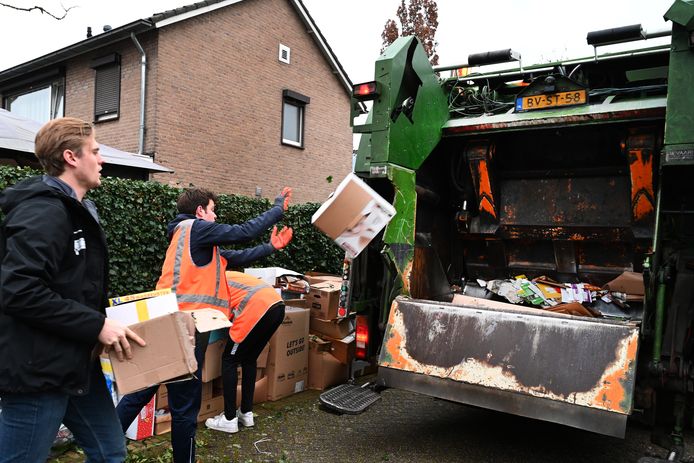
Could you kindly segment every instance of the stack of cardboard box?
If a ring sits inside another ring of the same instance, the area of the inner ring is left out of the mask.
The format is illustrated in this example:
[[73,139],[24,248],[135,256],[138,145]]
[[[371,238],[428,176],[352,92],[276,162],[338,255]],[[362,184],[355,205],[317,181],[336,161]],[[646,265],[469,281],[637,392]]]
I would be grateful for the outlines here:
[[[202,422],[221,413],[224,409],[223,386],[221,375],[221,368],[222,354],[227,341],[225,336],[218,340],[209,344],[206,353],[201,376],[202,383],[201,406],[197,421]],[[161,385],[156,396],[156,414],[154,434],[160,435],[171,431],[171,415],[169,410],[167,389],[165,385]],[[267,387],[267,363],[269,348],[267,345],[258,358],[254,398],[254,403],[260,403],[266,401],[268,396]],[[238,372],[237,395],[237,409],[240,405],[241,395],[241,368]]]
[[342,278],[338,276],[319,274],[310,274],[305,277],[310,283],[310,291],[305,300],[310,312],[309,369],[309,388],[321,390],[347,381],[349,373],[349,364],[353,360],[355,348],[354,328],[352,320],[346,317],[338,317],[339,302],[342,285]]

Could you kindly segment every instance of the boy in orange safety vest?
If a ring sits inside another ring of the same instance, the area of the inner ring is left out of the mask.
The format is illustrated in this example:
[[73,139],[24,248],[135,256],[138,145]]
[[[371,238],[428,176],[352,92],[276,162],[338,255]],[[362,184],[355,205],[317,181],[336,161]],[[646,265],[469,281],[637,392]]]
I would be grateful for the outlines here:
[[[285,188],[276,199],[273,207],[261,215],[242,224],[216,224],[215,206],[218,198],[211,191],[195,188],[183,192],[177,202],[178,215],[168,226],[170,243],[157,288],[171,288],[176,294],[180,310],[194,310],[205,307],[213,307],[231,317],[231,298],[225,272],[228,267],[242,267],[258,259],[265,257],[286,246],[292,238],[292,229],[286,227],[279,231],[274,226],[270,242],[245,250],[224,250],[220,246],[255,239],[280,220],[286,211],[291,194],[291,188]],[[198,362],[198,371],[192,380],[167,384],[169,406],[172,416],[172,429],[171,436],[174,463],[195,462],[195,439],[197,419],[201,404],[201,385],[200,376],[210,333],[196,333],[195,355]],[[158,385],[127,395],[118,404],[117,411],[125,431],[144,405],[157,393]]]

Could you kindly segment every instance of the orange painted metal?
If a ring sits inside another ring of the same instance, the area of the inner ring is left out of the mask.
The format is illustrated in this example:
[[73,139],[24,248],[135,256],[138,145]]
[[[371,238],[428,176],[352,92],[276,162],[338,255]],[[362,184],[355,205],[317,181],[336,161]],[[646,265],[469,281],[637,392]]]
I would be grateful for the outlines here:
[[635,223],[650,222],[654,217],[655,208],[654,179],[654,156],[656,141],[655,128],[641,128],[639,129],[631,129],[623,149],[626,153],[629,164],[631,185],[631,195],[632,217]]
[[490,171],[492,158],[494,153],[494,145],[485,140],[469,145],[466,149],[466,154],[473,182],[475,186],[478,200],[478,205],[479,211],[487,214],[493,221],[498,221],[498,214],[493,191],[493,184]]
[[631,190],[632,212],[634,220],[638,222],[644,220],[654,213],[655,210],[653,200],[654,196],[653,175],[653,157],[652,150],[644,148],[637,148],[628,150],[628,156],[630,160]]

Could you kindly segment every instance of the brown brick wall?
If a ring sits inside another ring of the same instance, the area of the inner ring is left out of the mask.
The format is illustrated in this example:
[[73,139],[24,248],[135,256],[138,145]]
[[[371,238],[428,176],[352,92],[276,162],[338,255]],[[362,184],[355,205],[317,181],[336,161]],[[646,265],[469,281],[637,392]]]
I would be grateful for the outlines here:
[[[138,149],[140,103],[141,57],[132,40],[128,39],[81,56],[67,63],[66,70],[66,82],[65,115],[81,118],[88,121],[94,121],[94,98],[95,70],[90,67],[92,60],[115,52],[121,55],[121,85],[119,119],[96,123],[97,141],[122,150],[136,153]],[[156,93],[149,87],[146,94],[146,115],[145,119],[146,131],[144,153],[154,152],[156,101]],[[137,37],[146,52],[148,63],[147,85],[151,86],[156,80],[156,32]]]
[[[310,35],[287,0],[249,0],[159,29],[156,90],[157,126],[155,141],[158,161],[176,170],[174,175],[161,174],[153,176],[160,181],[186,186],[190,183],[220,192],[253,195],[259,186],[263,196],[273,198],[285,184],[294,187],[294,202],[322,201],[351,168],[352,137],[349,125],[349,98]],[[281,145],[281,125],[282,91],[286,88],[312,98],[306,109],[305,150]],[[278,62],[279,43],[291,47],[291,65]],[[331,185],[325,180],[329,175],[335,180]]]
[[[272,198],[286,185],[294,187],[294,202],[323,201],[351,168],[352,136],[349,124],[349,97],[288,0],[247,0],[138,36],[148,58],[147,81],[145,153],[155,153],[155,161],[175,170],[175,174],[155,174],[153,180],[179,186],[197,185],[222,193],[233,193],[253,196],[259,186],[264,197]],[[133,42],[128,39],[67,62],[65,114],[93,121],[95,71],[90,68],[91,60],[117,51],[121,56],[121,94],[119,119],[96,123],[98,141],[126,151],[138,152],[140,77],[140,56]],[[281,144],[282,90],[286,88],[310,97],[306,110],[303,150]],[[291,47],[291,65],[280,63],[278,58],[279,43]],[[327,183],[326,177],[333,177],[333,184]]]

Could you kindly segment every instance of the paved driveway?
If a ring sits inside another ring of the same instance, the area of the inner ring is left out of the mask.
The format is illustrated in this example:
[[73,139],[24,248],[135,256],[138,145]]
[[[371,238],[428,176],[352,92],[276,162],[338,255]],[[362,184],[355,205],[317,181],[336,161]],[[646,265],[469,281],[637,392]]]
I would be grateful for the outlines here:
[[[441,462],[634,462],[649,450],[649,431],[635,423],[630,423],[625,440],[602,436],[562,426],[469,407],[399,390],[389,389],[382,392],[382,399],[361,415],[338,415],[322,410],[318,402],[319,391],[307,391],[279,401],[256,405],[256,428],[241,429],[238,434],[230,435],[200,428],[198,456],[200,462],[307,462],[320,463],[351,462],[355,463],[388,462],[408,463]],[[129,444],[130,462],[171,461],[167,435]],[[82,461],[83,457],[71,450],[53,462]],[[687,438],[694,444],[694,434],[688,433]],[[688,446],[689,453],[694,452],[694,447]]]

